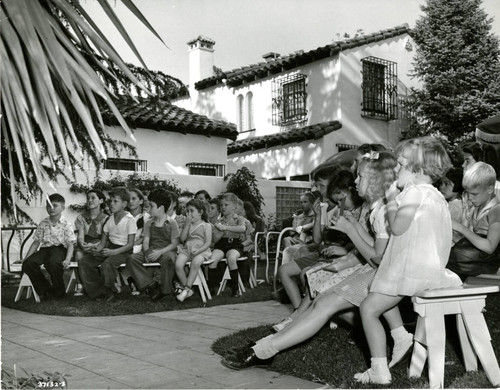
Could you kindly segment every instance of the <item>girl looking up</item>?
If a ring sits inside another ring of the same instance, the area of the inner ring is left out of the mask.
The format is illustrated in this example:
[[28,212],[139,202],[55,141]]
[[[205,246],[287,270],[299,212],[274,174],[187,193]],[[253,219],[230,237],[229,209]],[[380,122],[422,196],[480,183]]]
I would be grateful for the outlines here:
[[445,268],[450,254],[452,236],[451,219],[447,202],[432,184],[442,177],[451,165],[448,155],[440,142],[430,137],[404,141],[397,149],[397,179],[386,192],[387,206],[387,216],[392,235],[370,288],[370,293],[360,306],[360,311],[364,330],[371,354],[371,368],[364,372],[355,375],[356,380],[363,383],[388,384],[391,380],[391,375],[387,364],[385,331],[379,316],[394,308],[405,296],[412,296],[423,289],[442,288],[461,285],[460,277]]
[[[186,205],[186,219],[179,239],[185,244],[181,247],[175,262],[175,267],[177,276],[184,288],[175,297],[181,302],[193,295],[192,286],[204,261],[210,258],[211,254],[210,246],[212,239],[212,228],[211,224],[207,222],[206,209],[202,202],[197,200],[189,200]],[[191,262],[188,275],[185,270],[186,263]]]

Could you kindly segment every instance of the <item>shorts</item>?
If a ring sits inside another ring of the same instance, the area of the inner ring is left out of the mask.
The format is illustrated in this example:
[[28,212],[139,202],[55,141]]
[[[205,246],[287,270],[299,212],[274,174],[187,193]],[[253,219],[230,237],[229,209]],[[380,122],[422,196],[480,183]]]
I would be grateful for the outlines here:
[[237,250],[240,254],[240,256],[243,252],[243,246],[240,238],[228,238],[222,237],[215,245],[213,250],[217,249],[227,254],[228,251],[232,249]]

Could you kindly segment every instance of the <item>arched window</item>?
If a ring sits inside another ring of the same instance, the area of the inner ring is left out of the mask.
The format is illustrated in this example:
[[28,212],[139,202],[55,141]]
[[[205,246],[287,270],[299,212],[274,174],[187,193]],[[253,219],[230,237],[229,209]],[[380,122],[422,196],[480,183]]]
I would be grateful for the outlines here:
[[246,127],[245,130],[250,130],[254,129],[253,110],[253,93],[249,91],[246,95],[245,99],[246,119],[245,123]]
[[244,100],[242,95],[238,95],[236,105],[236,110],[237,128],[238,132],[240,132],[244,130]]

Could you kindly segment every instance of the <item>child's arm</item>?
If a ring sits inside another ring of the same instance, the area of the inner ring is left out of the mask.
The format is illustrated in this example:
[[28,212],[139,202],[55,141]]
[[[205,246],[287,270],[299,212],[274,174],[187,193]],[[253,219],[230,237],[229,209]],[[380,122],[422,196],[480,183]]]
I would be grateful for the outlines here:
[[135,233],[130,233],[132,234],[128,234],[127,244],[121,247],[114,249],[104,248],[101,252],[104,257],[109,257],[128,252],[133,248],[135,240]]
[[386,193],[387,203],[387,217],[392,234],[396,236],[401,235],[407,231],[422,200],[422,194],[418,189],[414,188],[409,189],[398,207],[395,198],[399,191],[396,186],[396,182],[394,182]]
[[204,234],[204,242],[203,246],[193,253],[194,256],[198,255],[202,253],[210,247],[212,240],[212,227],[210,223],[206,223],[205,225]]
[[321,203],[318,198],[313,205],[314,219],[312,232],[313,238],[314,243],[319,244],[322,242],[322,238],[324,225],[322,225],[322,210]]
[[149,249],[150,239],[149,235],[143,237],[142,248],[143,253],[147,253],[147,252]]
[[105,247],[108,241],[108,235],[103,232],[101,239],[99,243],[95,249],[95,252],[101,252]]
[[68,241],[67,244],[67,250],[65,259],[62,264],[64,265],[62,266],[66,269],[68,268],[70,263],[73,256],[74,250],[74,242]]
[[29,257],[37,251],[41,243],[42,242],[38,240],[34,240],[31,245],[29,250],[23,261]]
[[220,223],[215,225],[216,228],[222,231],[226,231],[236,233],[243,233],[247,230],[246,229],[244,218],[243,218],[239,215],[237,220],[239,224],[232,226],[220,224]]
[[189,228],[189,227],[191,224],[191,219],[188,217],[186,217],[180,236],[180,242],[184,244],[187,239]]
[[476,234],[460,223],[452,219],[452,228],[460,233],[472,243],[476,248],[489,254],[492,254],[498,246],[500,241],[500,206],[496,206],[489,212],[488,217],[489,225],[487,237],[484,238]]

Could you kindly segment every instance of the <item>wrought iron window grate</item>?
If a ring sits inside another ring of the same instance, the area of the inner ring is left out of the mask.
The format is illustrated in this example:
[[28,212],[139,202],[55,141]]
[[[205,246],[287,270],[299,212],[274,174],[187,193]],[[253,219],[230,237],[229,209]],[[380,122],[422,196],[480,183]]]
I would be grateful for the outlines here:
[[362,73],[363,77],[362,86],[363,97],[362,106],[362,116],[376,119],[387,120],[398,119],[398,94],[397,63],[390,61],[374,57],[368,57],[361,60],[362,64]]
[[273,81],[272,86],[272,124],[279,126],[286,126],[306,121],[307,112],[306,105],[307,98],[306,87],[306,75],[300,74],[293,74]]
[[185,164],[189,169],[189,175],[214,176],[221,177],[225,176],[225,165],[221,164],[200,163],[193,162]]
[[147,171],[147,160],[128,159],[120,158],[108,158],[105,160],[103,160],[104,169],[115,170],[135,171],[139,171],[143,172]]

